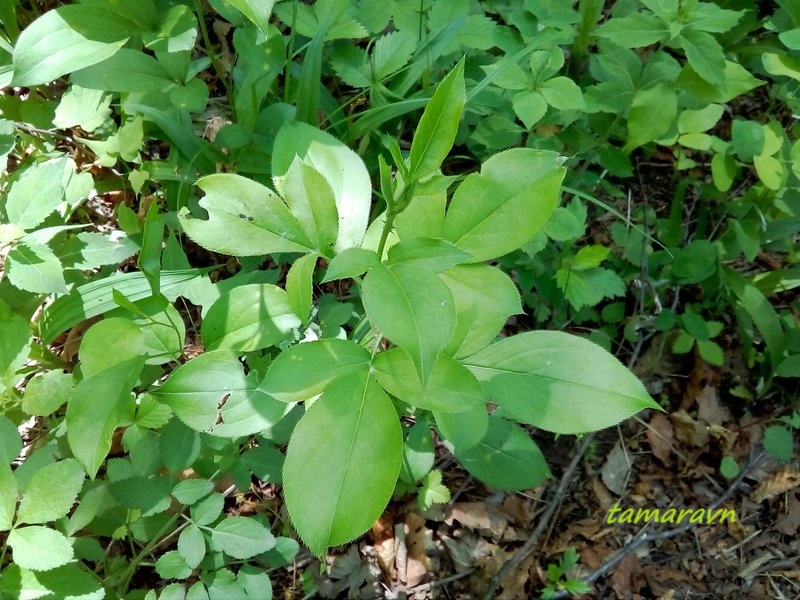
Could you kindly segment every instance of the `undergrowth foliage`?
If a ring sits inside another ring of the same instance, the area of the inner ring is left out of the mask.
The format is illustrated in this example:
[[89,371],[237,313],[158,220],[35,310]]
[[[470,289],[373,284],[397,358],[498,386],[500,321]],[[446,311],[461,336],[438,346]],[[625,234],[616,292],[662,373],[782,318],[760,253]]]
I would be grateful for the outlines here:
[[[267,571],[289,564],[300,550],[293,534],[317,557],[366,533],[394,496],[415,492],[423,509],[450,499],[434,460],[435,439],[475,478],[494,488],[524,491],[551,476],[529,426],[558,434],[580,434],[614,425],[643,409],[661,409],[638,379],[609,352],[612,339],[631,343],[656,336],[675,353],[695,352],[708,363],[721,366],[724,307],[733,307],[746,360],[757,376],[733,390],[748,401],[768,395],[780,379],[799,375],[800,337],[790,312],[775,310],[766,297],[799,284],[794,266],[754,276],[741,274],[732,264],[770,250],[796,260],[800,145],[774,114],[732,115],[732,101],[774,79],[774,100],[800,111],[795,93],[800,76],[800,11],[787,1],[764,23],[741,3],[621,1],[605,13],[602,2],[412,2],[321,0],[316,3],[254,1],[84,0],[37,14],[2,3],[2,43],[0,151],[8,164],[0,206],[0,585],[0,598],[267,598],[273,593]],[[667,147],[677,189],[664,214],[643,202],[626,215],[593,196],[598,189],[614,202],[627,194],[614,182],[632,176],[634,152],[653,154]],[[238,514],[225,501],[233,490],[248,491],[254,481],[275,485],[282,495],[293,529],[264,513]],[[584,244],[589,211],[583,199],[622,218],[594,243]],[[739,49],[761,24],[772,32],[759,65]],[[785,459],[793,452],[788,426],[774,425],[769,445]],[[446,162],[455,144],[475,160],[463,177]],[[684,199],[693,193],[701,204],[694,229],[684,226]],[[536,331],[508,329],[508,319],[527,314]],[[678,303],[682,286],[699,286],[698,300]],[[637,285],[634,315],[618,300]],[[591,326],[587,337],[560,331],[570,324]]]

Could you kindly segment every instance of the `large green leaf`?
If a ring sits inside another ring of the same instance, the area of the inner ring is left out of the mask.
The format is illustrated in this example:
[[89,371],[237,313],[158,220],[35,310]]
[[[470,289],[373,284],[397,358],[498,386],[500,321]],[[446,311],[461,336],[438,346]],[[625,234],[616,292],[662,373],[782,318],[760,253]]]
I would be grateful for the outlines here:
[[338,233],[334,248],[337,253],[347,248],[361,245],[367,226],[371,204],[372,189],[369,174],[361,158],[334,137],[306,124],[298,122],[289,122],[283,126],[276,137],[272,158],[272,172],[278,191],[283,193],[282,182],[296,156],[315,169],[327,182],[333,192],[338,216]]
[[144,340],[139,326],[126,318],[107,318],[91,326],[86,332],[81,341],[80,351],[81,371],[84,378],[94,375],[114,365],[133,360],[145,354]]
[[685,52],[689,63],[698,75],[713,85],[722,86],[725,82],[725,55],[722,47],[710,34],[700,31],[684,31],[678,39]]
[[215,350],[201,355],[189,361],[174,371],[164,384],[152,391],[152,395],[166,403],[185,424],[198,431],[221,437],[239,437],[257,433],[277,423],[287,413],[287,405],[274,399],[258,387],[255,372],[245,373],[236,353],[229,350]]
[[64,189],[63,182],[66,160],[65,156],[57,159],[38,164],[32,165],[25,169],[9,190],[5,205],[5,209],[10,223],[14,224],[24,230],[30,230],[43,222],[58,206],[64,200]]
[[247,559],[267,551],[275,546],[275,538],[265,526],[251,518],[242,516],[226,517],[211,530],[211,544],[214,549],[223,551],[231,557],[239,559]]
[[486,399],[480,384],[470,372],[459,362],[443,354],[438,355],[425,386],[421,383],[413,361],[407,352],[400,347],[376,355],[374,362],[375,377],[384,389],[409,405],[430,410],[444,412],[462,412],[477,406],[485,406]]
[[489,417],[486,406],[483,404],[458,413],[433,411],[434,417],[440,433],[446,441],[452,445],[455,452],[459,452],[468,449],[482,440],[488,431]]
[[442,163],[452,147],[465,101],[464,64],[463,59],[440,83],[422,115],[413,138],[409,159],[409,182],[424,177],[436,171]]
[[456,322],[453,297],[449,289],[437,275],[423,268],[404,264],[388,267],[381,264],[372,268],[365,278],[362,291],[362,300],[368,316],[374,327],[394,343],[408,351],[416,365],[421,381],[425,384],[432,369],[437,355],[451,339]]
[[551,476],[545,459],[537,445],[523,429],[497,416],[490,416],[488,431],[481,441],[465,450],[456,453],[457,457],[467,470],[480,480],[494,487],[509,490],[522,490],[532,488]]
[[74,555],[73,547],[65,536],[56,530],[41,526],[29,526],[15,529],[10,532],[7,539],[7,543],[13,549],[14,563],[20,567],[34,571],[47,571],[66,564],[71,561]]
[[210,307],[203,320],[201,331],[202,338],[206,348],[210,350],[228,348],[240,351],[252,351],[276,345],[290,337],[290,333],[302,324],[293,311],[285,291],[271,284],[249,284],[236,287],[223,293]]
[[279,186],[290,209],[316,250],[327,256],[331,253],[338,234],[338,216],[334,194],[327,180],[311,166],[296,157],[286,175],[280,182]]
[[61,461],[47,465],[35,471],[28,481],[17,515],[17,523],[35,524],[53,521],[67,515],[75,502],[83,484],[85,476],[84,470],[76,459],[66,459]]
[[452,338],[446,347],[445,352],[458,358],[472,354],[493,341],[505,324],[509,316],[522,313],[519,292],[510,277],[498,268],[484,264],[459,265],[442,274],[441,278],[450,289],[454,298],[456,314],[456,326]]
[[181,82],[176,82],[159,62],[151,56],[139,51],[124,48],[104,61],[74,72],[71,78],[74,83],[84,88],[115,92],[144,92],[162,90],[167,90]]
[[638,90],[633,97],[627,123],[628,137],[624,150],[629,153],[634,149],[649,142],[656,140],[668,132],[670,128],[674,125],[677,114],[677,96],[672,83],[661,82],[654,86]]
[[130,393],[136,382],[144,362],[144,357],[138,357],[131,360],[119,363],[82,380],[76,387],[73,395],[68,404],[66,413],[67,439],[74,456],[81,461],[90,477],[94,477],[105,458],[111,446],[113,432],[122,420],[130,399]]
[[522,148],[516,148],[495,155],[482,164],[481,172],[469,175],[456,190],[446,215],[444,230],[444,237],[472,256],[469,262],[481,262],[507,253],[521,246],[543,227],[558,203],[560,185],[565,173],[562,157],[555,152]]
[[314,254],[307,254],[295,260],[287,274],[285,287],[289,305],[295,314],[300,320],[299,325],[305,325],[308,321],[311,313],[313,292],[313,277],[318,256]]
[[256,182],[235,174],[214,174],[201,179],[196,183],[206,194],[199,202],[200,206],[208,212],[208,219],[196,218],[190,215],[188,208],[183,208],[179,213],[179,220],[188,236],[206,249],[235,256],[250,256],[281,252],[307,252],[315,250],[296,218],[292,215],[283,200],[268,188]]
[[288,511],[300,536],[315,555],[322,555],[328,547],[348,542],[366,531],[380,515],[391,497],[401,466],[403,439],[397,413],[390,400],[368,373],[363,371],[332,383],[298,423],[289,443],[284,470],[284,492]]
[[63,267],[48,245],[34,243],[17,243],[8,254],[6,262],[7,276],[10,282],[19,289],[31,292],[47,294],[54,293],[65,293],[67,289],[63,274]]
[[298,344],[279,354],[271,364],[259,388],[262,391],[283,402],[298,402],[308,400],[321,393],[335,380],[342,377],[350,377],[369,370],[370,354],[367,350],[351,341],[332,338]]
[[496,342],[463,361],[483,384],[490,398],[516,419],[556,433],[577,434],[609,427],[645,408],[661,409],[650,397],[641,382],[613,356],[592,342],[566,333],[553,331],[535,331],[519,334]]
[[115,54],[135,31],[131,30],[131,24],[106,11],[99,11],[94,7],[78,5],[67,5],[48,12],[38,18],[22,32],[15,45],[13,56],[14,74],[12,82],[14,86],[30,86],[46,83],[67,73],[98,63]]
[[405,264],[411,264],[438,273],[446,271],[452,267],[468,260],[470,256],[449,242],[439,239],[417,237],[400,241],[389,249],[387,257],[387,262],[392,265]]

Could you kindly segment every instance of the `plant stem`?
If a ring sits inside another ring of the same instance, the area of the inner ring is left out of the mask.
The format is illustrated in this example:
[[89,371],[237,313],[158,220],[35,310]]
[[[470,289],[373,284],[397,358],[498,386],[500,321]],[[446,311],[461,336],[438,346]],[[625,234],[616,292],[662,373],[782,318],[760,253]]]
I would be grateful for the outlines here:
[[380,261],[382,259],[383,253],[388,237],[389,233],[393,227],[396,215],[392,210],[387,210],[385,223],[381,235],[377,251],[378,256]]

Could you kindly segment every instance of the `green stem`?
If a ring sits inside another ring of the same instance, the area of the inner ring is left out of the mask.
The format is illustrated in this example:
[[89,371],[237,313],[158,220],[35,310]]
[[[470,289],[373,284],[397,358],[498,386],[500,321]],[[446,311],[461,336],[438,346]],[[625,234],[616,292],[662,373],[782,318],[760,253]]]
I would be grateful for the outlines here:
[[130,581],[133,577],[138,566],[144,559],[161,541],[161,537],[173,526],[181,514],[177,513],[165,524],[151,540],[131,561],[128,567],[120,579],[120,583],[117,587],[117,591],[119,595],[124,597],[126,595]]
[[387,210],[386,218],[377,250],[379,260],[382,260],[383,252],[390,232],[393,227],[396,215],[393,211]]

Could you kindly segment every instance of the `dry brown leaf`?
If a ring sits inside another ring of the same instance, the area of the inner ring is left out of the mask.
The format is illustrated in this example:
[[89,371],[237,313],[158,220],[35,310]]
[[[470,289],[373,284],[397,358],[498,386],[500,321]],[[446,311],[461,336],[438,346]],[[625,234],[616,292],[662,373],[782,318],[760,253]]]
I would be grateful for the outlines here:
[[674,429],[675,435],[678,440],[685,444],[696,447],[705,446],[709,439],[707,427],[693,418],[684,410],[680,410],[670,415]]
[[647,439],[655,456],[667,467],[669,464],[669,456],[675,442],[675,436],[673,427],[667,416],[662,413],[654,412],[649,422],[649,426],[647,430]]
[[419,584],[426,575],[432,571],[431,559],[428,551],[433,548],[432,532],[426,525],[425,518],[415,513],[408,513],[405,518],[405,526],[407,554],[406,583],[407,587],[413,587]]
[[608,489],[619,496],[623,494],[631,469],[632,459],[624,449],[619,441],[618,441],[609,453],[601,470],[601,477],[603,482]]
[[601,509],[605,511],[609,510],[616,501],[607,488],[600,480],[593,476],[591,483],[592,489],[600,504]]
[[775,522],[775,527],[778,531],[787,535],[796,535],[800,526],[800,500],[797,493],[789,495],[787,506],[787,511]]
[[625,557],[613,571],[611,577],[611,586],[614,590],[619,598],[624,598],[634,589],[633,580],[633,576],[635,572],[639,567],[639,561],[637,556],[633,552]]
[[790,490],[800,485],[800,471],[789,467],[784,467],[766,479],[761,482],[751,496],[754,501],[759,502],[773,498]]
[[732,420],[730,412],[725,408],[720,405],[716,388],[712,386],[707,386],[701,390],[696,399],[698,406],[698,418],[711,425],[721,425]]
[[458,521],[465,528],[478,531],[483,534],[501,538],[508,526],[508,521],[505,516],[494,507],[483,502],[462,502],[453,504],[445,518],[445,523],[452,526],[454,521]]

